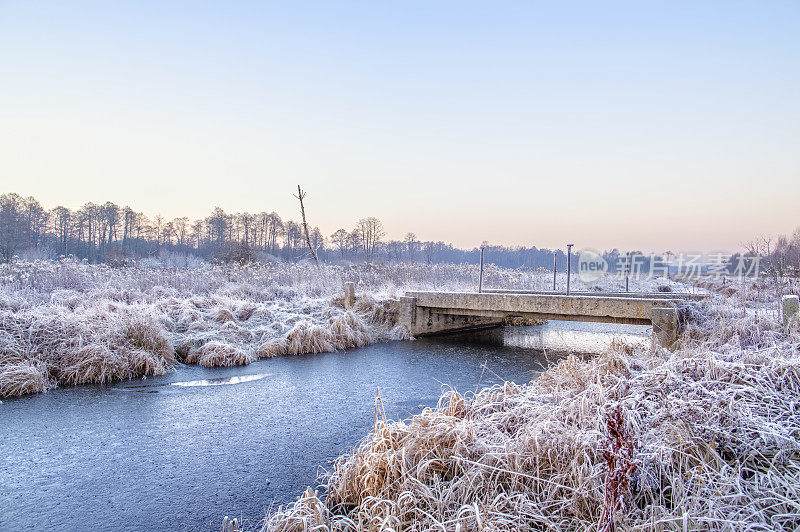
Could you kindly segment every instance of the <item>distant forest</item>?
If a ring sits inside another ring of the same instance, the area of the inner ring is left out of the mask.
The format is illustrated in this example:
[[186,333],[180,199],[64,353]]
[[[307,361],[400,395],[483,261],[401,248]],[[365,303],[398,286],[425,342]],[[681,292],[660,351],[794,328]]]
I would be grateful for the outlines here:
[[[274,212],[229,214],[216,207],[206,218],[194,220],[184,217],[168,220],[159,215],[151,218],[126,206],[122,207],[110,202],[102,204],[89,203],[74,211],[62,206],[47,210],[34,198],[11,193],[0,196],[0,258],[6,262],[17,256],[26,259],[53,259],[70,255],[90,262],[123,265],[147,257],[183,256],[218,262],[285,261],[309,260],[311,256],[302,223],[284,219]],[[318,227],[308,227],[309,241],[320,260],[331,262],[382,262],[477,263],[480,259],[480,248],[460,249],[441,241],[421,241],[412,233],[407,233],[403,240],[386,240],[386,234],[380,219],[370,217],[359,220],[352,229],[341,228],[326,237]],[[554,252],[559,272],[566,269],[567,259],[565,251],[532,247],[507,247],[484,244],[485,261],[505,268],[553,268]],[[603,254],[613,271],[625,254],[615,249]],[[767,253],[788,244],[783,237],[766,249]],[[647,257],[638,252],[631,252],[642,257],[640,263],[645,271],[650,270]],[[789,249],[800,245],[800,237],[796,233],[789,242]]]
[[[275,212],[229,214],[216,207],[206,218],[194,220],[184,217],[168,220],[159,215],[151,218],[129,207],[107,202],[103,204],[88,203],[76,211],[60,206],[47,210],[33,197],[25,198],[13,193],[0,196],[0,254],[5,262],[13,257],[51,259],[69,255],[95,263],[123,264],[147,257],[158,257],[167,254],[186,254],[209,261],[236,262],[279,260],[296,261],[311,259],[302,224],[293,220],[284,220]],[[480,249],[463,250],[441,241],[421,241],[412,233],[407,233],[403,240],[387,240],[383,225],[376,217],[360,219],[351,229],[341,228],[325,236],[318,227],[309,227],[309,239],[320,260],[332,262],[379,262],[478,263],[480,256]],[[512,248],[486,245],[485,260],[503,267],[553,268],[553,250],[532,247]],[[566,253],[561,250],[556,252],[559,269],[566,268]]]

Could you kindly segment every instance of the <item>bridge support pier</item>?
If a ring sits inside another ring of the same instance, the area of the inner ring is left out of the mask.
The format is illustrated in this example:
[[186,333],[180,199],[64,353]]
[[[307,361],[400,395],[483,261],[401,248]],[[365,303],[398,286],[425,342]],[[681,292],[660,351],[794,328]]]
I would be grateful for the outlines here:
[[503,324],[503,318],[492,317],[438,313],[432,308],[417,306],[417,298],[404,296],[400,298],[398,324],[403,325],[407,328],[412,336],[423,336],[451,332],[455,332],[486,327],[499,326]]
[[416,323],[416,298],[412,297],[402,296],[399,301],[398,323],[405,326],[413,336],[413,330]]
[[654,340],[657,344],[668,349],[672,348],[678,336],[678,320],[677,309],[673,307],[656,307],[651,309],[651,318],[653,330]]

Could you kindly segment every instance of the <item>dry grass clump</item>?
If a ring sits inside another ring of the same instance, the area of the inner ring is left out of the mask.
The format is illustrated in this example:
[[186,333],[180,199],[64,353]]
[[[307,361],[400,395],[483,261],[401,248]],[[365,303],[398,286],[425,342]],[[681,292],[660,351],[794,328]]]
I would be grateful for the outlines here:
[[288,353],[288,345],[289,343],[287,339],[283,337],[268,339],[258,347],[257,352],[260,358],[270,358]]
[[123,343],[116,345],[117,349],[123,348],[131,353],[131,366],[133,370],[143,375],[161,375],[175,362],[174,354],[175,350],[172,343],[155,319],[139,316],[133,316],[122,325],[122,333]]
[[405,326],[401,325],[396,325],[389,330],[388,335],[388,339],[393,340],[409,340],[413,339],[413,338],[410,332]]
[[112,352],[106,345],[98,344],[89,344],[78,349],[67,353],[59,360],[60,366],[55,369],[59,383],[71,385],[90,383],[103,383],[130,378],[134,376],[130,369],[129,363],[127,359]]
[[313,319],[300,319],[284,336],[266,339],[257,349],[258,357],[267,358],[285,354],[295,355],[300,354],[329,352],[364,346],[386,339],[406,339],[410,337],[404,328],[395,326],[396,312],[390,313],[384,309],[392,304],[384,301],[376,302],[370,298],[363,296],[357,299],[357,307],[352,310],[345,310],[334,307],[329,308],[320,316],[312,314]]
[[[163,374],[174,365],[176,355],[183,363],[210,366],[246,365],[257,358],[288,354],[317,353],[362,346],[389,338],[407,337],[407,333],[395,327],[396,314],[393,303],[363,295],[358,299],[358,309],[346,310],[332,303],[331,298],[308,297],[295,287],[288,291],[288,300],[258,290],[254,284],[238,285],[224,284],[219,290],[207,293],[182,293],[171,285],[156,285],[146,292],[139,292],[133,287],[116,290],[100,282],[97,287],[82,287],[83,291],[58,287],[38,299],[35,291],[29,300],[16,296],[26,291],[18,290],[7,296],[0,292],[0,368],[7,383],[1,384],[6,394],[45,390],[58,384],[71,385],[95,382],[103,383],[140,376]],[[117,271],[74,265],[80,272],[107,275],[119,283]],[[65,271],[74,273],[71,266],[62,265]],[[30,360],[18,368],[10,365]]]
[[170,340],[154,317],[148,311],[122,304],[107,302],[101,305],[80,305],[73,309],[60,305],[48,304],[16,311],[0,310],[0,321],[3,333],[0,337],[0,385],[3,395],[17,395],[44,391],[57,385],[72,385],[90,383],[102,383],[148,375],[162,375],[175,364],[174,349]]
[[365,294],[355,300],[354,310],[359,313],[370,323],[376,324],[393,323],[397,321],[398,305],[397,300],[385,300],[379,301],[367,294]]
[[763,271],[761,276],[755,277],[715,277],[686,280],[693,285],[702,289],[719,294],[727,298],[738,300],[739,307],[770,306],[783,295],[800,295],[800,282],[797,278],[785,277],[778,278],[765,276]]
[[257,309],[256,305],[249,302],[246,302],[236,309],[236,318],[241,321],[246,321],[250,319],[253,315]]
[[333,336],[329,329],[312,323],[308,321],[303,321],[296,324],[289,332],[286,336],[288,342],[287,347],[287,354],[315,353],[330,352],[334,351]]
[[343,349],[360,347],[376,342],[376,334],[361,316],[355,312],[349,311],[343,313],[330,319],[329,324],[329,328],[333,337],[334,344],[337,349]]
[[179,361],[185,364],[197,364],[201,354],[201,349],[203,345],[203,341],[199,339],[185,339],[175,346],[176,355]]
[[777,303],[765,308],[757,304],[750,306],[741,303],[741,293],[729,298],[717,297],[701,305],[693,304],[680,310],[685,326],[680,342],[687,347],[704,347],[723,353],[757,350],[778,346],[792,340],[794,331],[785,329],[779,319]]
[[[588,360],[569,356],[524,387],[508,383],[472,394],[446,393],[437,405],[406,421],[387,421],[378,407],[373,432],[350,453],[338,459],[325,481],[327,497],[323,500],[309,489],[293,504],[267,517],[264,531],[325,530],[612,530],[619,527],[629,530],[796,530],[800,525],[800,341],[797,330],[781,330],[777,320],[766,317],[732,326],[728,315],[714,309],[729,309],[735,302],[719,300],[694,309],[703,317],[678,351],[636,348],[617,343],[605,354]],[[745,329],[748,325],[766,336],[752,343],[720,343],[725,328]]]
[[60,344],[45,358],[52,374],[56,374],[57,384],[105,383],[142,376],[164,374],[175,364],[174,349],[171,342],[157,322],[152,318],[124,307],[109,307],[108,313],[94,309],[71,317],[72,323],[64,323],[70,332],[85,327],[89,330],[84,337],[69,345],[57,339],[63,337],[56,326],[55,337],[48,342],[40,338],[46,331],[53,332],[51,328],[44,329],[30,328],[39,346],[56,343]]
[[24,360],[19,362],[0,365],[0,397],[7,397],[42,392],[46,390],[48,385],[48,379],[46,369],[31,360]]
[[[360,295],[355,309],[347,310],[334,298],[314,298],[292,292],[289,300],[280,299],[284,296],[270,294],[264,301],[252,293],[257,289],[251,286],[247,289],[248,297],[255,297],[255,301],[240,299],[241,295],[231,287],[210,296],[194,296],[183,300],[174,298],[159,302],[157,308],[161,313],[163,326],[173,334],[179,357],[186,363],[200,363],[204,346],[211,341],[229,345],[227,363],[234,363],[237,359],[244,363],[257,358],[269,358],[280,355],[328,352],[362,346],[386,339],[409,339],[408,331],[396,327],[397,301],[373,298],[367,295]],[[219,353],[223,350],[216,343],[210,352]],[[207,361],[217,361],[221,358],[208,356]],[[248,353],[247,357],[235,354]]]
[[205,344],[200,348],[197,363],[202,366],[207,367],[234,366],[250,364],[254,358],[248,353],[229,344],[218,341],[212,341]]
[[217,309],[213,314],[213,320],[218,323],[225,323],[231,321],[236,321],[236,317],[230,310],[222,308],[223,309]]

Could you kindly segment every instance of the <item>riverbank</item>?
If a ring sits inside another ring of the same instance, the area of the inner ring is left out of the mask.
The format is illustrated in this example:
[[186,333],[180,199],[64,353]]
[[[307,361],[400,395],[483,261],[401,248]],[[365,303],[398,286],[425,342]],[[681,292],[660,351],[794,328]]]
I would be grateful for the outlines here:
[[[0,398],[40,392],[59,386],[108,382],[164,374],[180,363],[219,366],[244,365],[261,358],[348,349],[387,340],[409,338],[408,332],[396,325],[397,299],[406,289],[475,290],[479,273],[478,266],[409,264],[339,266],[277,263],[230,266],[203,265],[194,269],[131,266],[118,268],[66,260],[54,262],[17,262],[0,265]],[[553,273],[541,270],[507,270],[489,265],[484,270],[484,287],[538,289],[551,287]],[[609,276],[589,285],[573,279],[575,289],[618,291],[625,281]],[[354,282],[359,296],[353,308],[345,309],[341,297],[345,281]],[[632,284],[634,290],[656,290],[664,280],[648,280]]]
[[390,294],[382,293],[376,298],[361,294],[352,308],[343,309],[340,284],[336,298],[333,294],[334,273],[287,265],[279,267],[211,267],[194,270],[120,268],[115,269],[66,261],[59,263],[25,263],[6,266],[0,302],[0,397],[37,393],[59,386],[107,382],[164,374],[180,363],[201,365],[206,367],[244,365],[258,359],[288,354],[329,352],[367,345],[387,339],[408,339],[406,331],[395,327],[396,304]]
[[465,395],[452,391],[441,398],[439,405],[405,421],[391,421],[382,416],[378,400],[373,431],[351,452],[340,457],[323,481],[326,498],[309,489],[295,503],[268,516],[263,531],[396,529],[491,530],[547,529],[552,530],[613,530],[616,525],[628,530],[744,529],[793,530],[800,526],[800,374],[800,334],[796,325],[782,326],[773,300],[764,308],[764,288],[748,285],[722,289],[712,298],[689,308],[685,331],[675,352],[616,344],[609,351],[589,360],[569,357],[523,387],[508,383]]

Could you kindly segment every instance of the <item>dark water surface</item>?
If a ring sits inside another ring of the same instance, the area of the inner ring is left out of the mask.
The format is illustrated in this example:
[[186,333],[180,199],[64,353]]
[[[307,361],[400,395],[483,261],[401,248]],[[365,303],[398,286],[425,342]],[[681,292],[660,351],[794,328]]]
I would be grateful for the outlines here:
[[165,376],[110,385],[58,389],[39,395],[7,400],[0,406],[0,530],[217,530],[226,514],[258,523],[271,504],[287,504],[314,482],[320,470],[370,432],[373,421],[376,390],[378,386],[389,417],[405,418],[437,402],[445,384],[463,392],[499,382],[498,376],[519,383],[528,382],[546,362],[541,352],[528,349],[469,343],[453,339],[384,343],[340,353],[275,358],[236,368],[206,369],[190,365]]
[[270,507],[291,502],[308,486],[315,486],[320,471],[370,432],[374,418],[376,389],[380,388],[383,404],[390,419],[408,418],[426,406],[434,406],[447,384],[463,393],[506,380],[525,384],[548,364],[542,348],[599,352],[615,337],[635,342],[651,332],[649,327],[553,322],[537,327],[515,327],[447,338],[385,343],[339,353],[281,357],[241,367],[209,369],[187,365],[166,376],[105,386],[93,385],[53,390],[44,394],[7,400],[0,407],[0,530],[219,530],[223,516],[239,517],[254,528]]

